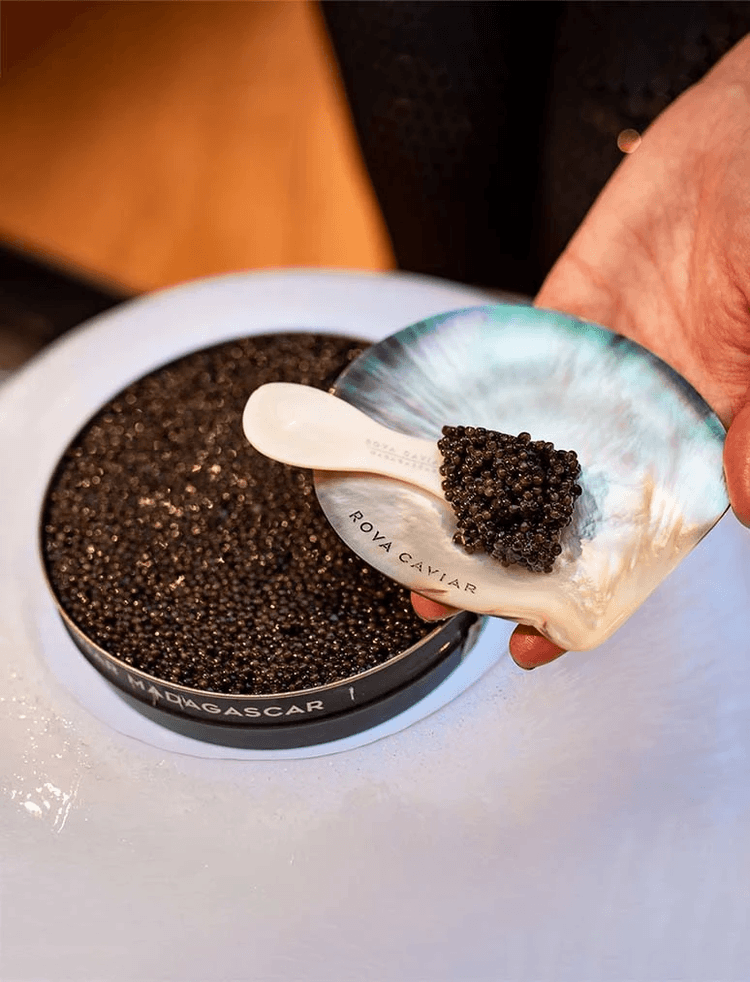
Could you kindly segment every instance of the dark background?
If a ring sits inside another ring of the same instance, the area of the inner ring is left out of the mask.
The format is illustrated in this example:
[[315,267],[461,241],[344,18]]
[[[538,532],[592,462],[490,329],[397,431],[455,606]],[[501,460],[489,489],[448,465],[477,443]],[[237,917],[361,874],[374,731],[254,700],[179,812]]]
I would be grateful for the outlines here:
[[[666,105],[704,74],[750,27],[750,3],[691,3],[511,2],[503,3],[324,0],[322,10],[365,163],[400,268],[487,287],[533,294],[621,158],[616,136],[627,127],[642,132]],[[69,328],[120,301],[134,291],[126,284],[107,284],[64,261],[22,248],[0,235],[0,336],[18,347],[20,361]],[[16,18],[10,44],[5,3],[6,16],[2,55],[5,74],[34,56],[41,38],[28,19]],[[96,4],[24,4],[48,8],[45,35],[65,33],[78,14]]]

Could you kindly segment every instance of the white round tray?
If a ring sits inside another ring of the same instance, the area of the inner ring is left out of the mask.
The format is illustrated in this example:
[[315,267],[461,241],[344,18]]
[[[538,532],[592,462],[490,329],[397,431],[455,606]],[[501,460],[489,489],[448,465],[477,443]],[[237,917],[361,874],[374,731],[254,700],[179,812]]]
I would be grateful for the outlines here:
[[5,463],[0,488],[0,616],[1,916],[0,978],[4,980],[153,980],[183,982],[231,979],[388,982],[505,980],[744,979],[750,977],[749,825],[750,799],[750,536],[728,515],[610,642],[527,675],[506,657],[508,625],[492,621],[465,666],[432,694],[432,702],[352,741],[301,752],[243,752],[190,741],[150,723],[121,701],[77,653],[62,629],[44,586],[36,545],[39,506],[51,469],[74,432],[97,407],[132,379],[190,350],[237,336],[276,330],[329,330],[378,339],[424,316],[488,300],[487,295],[452,284],[404,275],[283,272],[232,276],[195,283],[123,305],[58,342],[0,387],[0,445]]

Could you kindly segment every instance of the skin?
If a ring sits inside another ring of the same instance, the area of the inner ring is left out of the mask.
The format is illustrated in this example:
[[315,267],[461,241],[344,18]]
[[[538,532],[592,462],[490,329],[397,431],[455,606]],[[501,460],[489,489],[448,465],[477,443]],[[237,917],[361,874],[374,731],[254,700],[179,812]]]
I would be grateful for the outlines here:
[[[741,41],[699,82],[668,107],[646,131],[637,150],[623,160],[546,279],[534,305],[566,312],[605,326],[644,345],[679,371],[703,396],[728,428],[724,452],[724,467],[732,507],[741,522],[750,527],[750,35]],[[519,666],[530,669],[550,662],[565,652],[531,628],[519,625],[510,639],[510,653]],[[445,617],[449,609],[414,594],[415,611],[429,620]]]

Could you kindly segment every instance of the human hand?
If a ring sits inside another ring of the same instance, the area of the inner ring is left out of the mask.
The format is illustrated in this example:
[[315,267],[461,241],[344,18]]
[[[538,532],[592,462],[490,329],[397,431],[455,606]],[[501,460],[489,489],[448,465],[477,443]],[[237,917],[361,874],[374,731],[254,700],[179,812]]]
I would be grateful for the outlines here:
[[[724,452],[724,466],[731,503],[740,521],[750,526],[750,39],[742,40],[697,84],[667,108],[647,130],[638,149],[621,163],[546,279],[534,305],[559,310],[605,326],[644,345],[675,368],[702,394],[728,428]],[[522,668],[533,668],[558,658],[564,651],[530,627],[518,626],[510,640],[511,655]],[[446,615],[447,608],[414,596],[415,611],[431,620]]]

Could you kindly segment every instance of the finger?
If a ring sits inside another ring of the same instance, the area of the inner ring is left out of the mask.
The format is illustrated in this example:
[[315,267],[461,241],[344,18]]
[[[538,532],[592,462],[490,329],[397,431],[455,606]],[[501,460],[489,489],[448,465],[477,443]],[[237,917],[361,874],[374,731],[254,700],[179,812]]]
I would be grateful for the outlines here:
[[739,520],[746,526],[750,526],[750,401],[735,416],[729,428],[724,447],[724,467],[731,504]]
[[423,619],[427,621],[436,621],[441,620],[458,612],[457,608],[449,607],[424,597],[415,593],[411,593],[411,599],[412,605],[416,613]]
[[529,670],[548,663],[564,654],[565,650],[544,637],[535,628],[525,625],[518,625],[511,636],[509,643],[510,654],[513,659],[521,668]]

